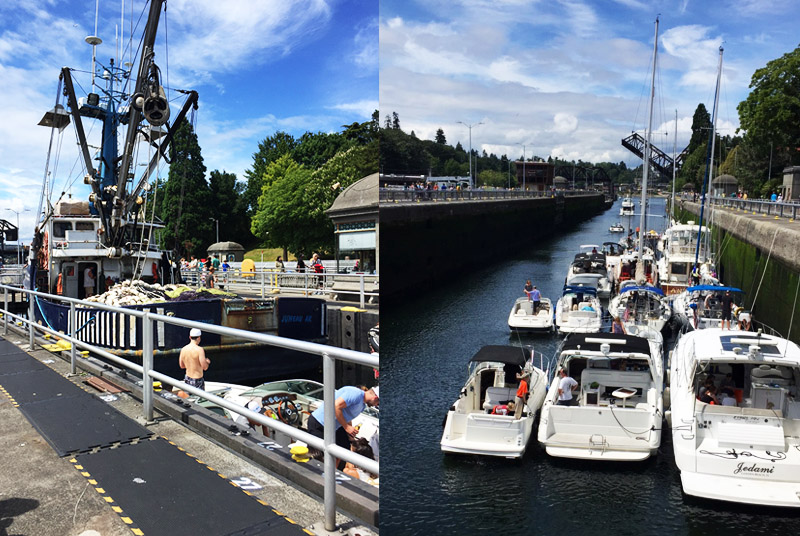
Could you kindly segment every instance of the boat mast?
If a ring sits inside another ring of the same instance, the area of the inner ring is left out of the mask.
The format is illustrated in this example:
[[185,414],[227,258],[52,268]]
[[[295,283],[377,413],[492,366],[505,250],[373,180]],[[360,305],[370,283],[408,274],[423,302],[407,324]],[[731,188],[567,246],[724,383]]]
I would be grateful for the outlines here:
[[711,167],[713,166],[713,153],[715,142],[715,135],[719,94],[722,69],[723,53],[724,49],[720,45],[719,52],[718,69],[715,92],[714,102],[712,112],[712,126],[711,130],[706,170],[701,195],[701,206],[699,223],[694,266],[697,267],[699,263],[699,254],[700,244],[702,237],[701,233],[703,222],[706,194]]
[[655,22],[655,31],[653,57],[653,67],[651,81],[651,86],[650,99],[648,109],[648,123],[645,138],[645,145],[643,169],[641,205],[641,211],[639,231],[638,254],[639,262],[637,263],[636,276],[636,280],[642,282],[645,278],[645,272],[642,260],[643,256],[644,241],[644,237],[646,225],[646,207],[647,185],[651,148],[650,138],[651,136],[654,96],[655,92],[655,76],[657,65],[657,48],[659,19],[657,18]]
[[676,151],[677,147],[677,139],[678,117],[678,113],[676,108],[675,113],[675,130],[674,135],[673,154],[672,177],[672,187],[671,210],[671,219],[675,222],[675,187],[676,179],[677,155]]

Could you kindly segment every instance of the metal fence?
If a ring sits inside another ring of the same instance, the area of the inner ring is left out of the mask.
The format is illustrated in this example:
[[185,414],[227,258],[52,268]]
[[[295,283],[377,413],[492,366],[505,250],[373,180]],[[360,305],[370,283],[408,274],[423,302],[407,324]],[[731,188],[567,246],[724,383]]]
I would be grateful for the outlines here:
[[[358,301],[362,309],[367,302],[373,303],[379,298],[379,276],[375,274],[358,273],[308,272],[282,272],[268,268],[258,268],[248,271],[233,267],[227,271],[215,272],[215,287],[240,293],[259,294],[263,297],[269,294],[282,293],[299,293],[305,295],[322,295],[344,301]],[[208,272],[191,269],[183,269],[181,273],[186,283],[196,286],[208,286]]]
[[515,199],[546,198],[558,196],[568,196],[599,195],[604,192],[580,190],[532,191],[498,189],[494,190],[471,189],[461,190],[452,189],[442,190],[434,190],[412,189],[405,190],[386,188],[380,188],[379,197],[381,202],[392,202],[396,203],[411,202],[442,201],[473,201]]
[[798,214],[800,211],[800,204],[796,203],[776,202],[765,200],[746,200],[737,198],[716,196],[710,198],[710,204],[714,206],[730,207],[754,214],[760,214],[782,218],[787,218],[793,220],[797,219]]
[[[286,434],[324,452],[324,504],[325,530],[335,531],[336,486],[335,475],[335,458],[342,459],[375,474],[379,474],[379,463],[340,447],[335,442],[335,411],[325,411],[323,439],[196,388],[153,369],[154,342],[153,333],[153,322],[161,322],[189,328],[198,328],[204,331],[298,351],[322,357],[323,365],[323,401],[327,409],[334,408],[335,362],[340,360],[375,368],[379,368],[379,359],[370,354],[303,341],[285,338],[172,317],[138,310],[127,309],[32,291],[0,284],[4,297],[3,320],[3,333],[7,335],[9,319],[26,324],[31,351],[34,347],[35,332],[39,331],[59,337],[71,343],[70,365],[71,373],[76,374],[79,355],[75,347],[82,348],[142,375],[143,411],[146,422],[153,422],[153,379],[208,400],[261,425]],[[79,340],[75,336],[77,306],[113,312],[141,318],[143,322],[142,352],[143,358],[142,367],[105,350]],[[34,318],[34,302],[39,298],[70,303],[69,324],[73,333],[64,334],[30,320]],[[9,291],[28,294],[29,309],[27,318],[10,313],[8,307]]]

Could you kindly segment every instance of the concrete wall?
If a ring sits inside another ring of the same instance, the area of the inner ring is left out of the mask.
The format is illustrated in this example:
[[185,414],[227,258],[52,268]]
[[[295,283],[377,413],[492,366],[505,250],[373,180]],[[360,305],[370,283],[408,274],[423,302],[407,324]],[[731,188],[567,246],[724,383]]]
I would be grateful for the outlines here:
[[388,300],[400,298],[406,292],[419,292],[456,273],[507,255],[546,236],[551,236],[595,215],[606,208],[602,194],[576,197],[563,197],[475,202],[437,202],[381,205],[381,252],[382,258],[381,299],[385,305]]
[[[798,292],[800,277],[800,232],[786,220],[775,220],[724,209],[711,209],[713,213],[714,239],[720,254],[717,268],[720,281],[727,285],[740,288],[745,291],[744,306],[753,310],[754,319],[772,328],[795,342],[800,342],[800,298]],[[692,220],[699,221],[699,204],[686,202],[679,216],[682,221]],[[704,215],[705,225],[709,216],[708,206]]]

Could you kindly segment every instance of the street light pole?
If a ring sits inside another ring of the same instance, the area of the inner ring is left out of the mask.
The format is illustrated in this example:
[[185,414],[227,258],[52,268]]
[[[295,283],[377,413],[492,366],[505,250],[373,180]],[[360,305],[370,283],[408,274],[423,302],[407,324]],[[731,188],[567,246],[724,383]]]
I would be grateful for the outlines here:
[[473,126],[478,126],[484,124],[481,122],[473,124],[468,124],[461,121],[456,122],[464,125],[468,127],[469,131],[469,163],[470,183],[470,187],[474,189],[474,182],[472,164],[471,156],[472,156],[471,134],[471,130]]
[[211,217],[209,219],[213,221],[215,221],[216,227],[216,243],[219,243],[219,220],[215,218]]
[[527,191],[526,190],[526,145],[524,144],[519,144],[523,146],[523,192]]
[[16,214],[17,228],[17,251],[18,255],[17,256],[18,264],[22,264],[21,254],[20,239],[19,218],[20,212],[29,211],[29,209],[25,209],[21,211],[19,211],[9,208],[5,209],[11,211]]

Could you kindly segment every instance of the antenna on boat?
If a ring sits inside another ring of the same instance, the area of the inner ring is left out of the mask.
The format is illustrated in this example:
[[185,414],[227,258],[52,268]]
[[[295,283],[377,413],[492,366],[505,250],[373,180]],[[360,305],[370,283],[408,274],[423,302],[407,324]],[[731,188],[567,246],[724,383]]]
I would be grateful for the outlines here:
[[96,0],[95,25],[94,30],[94,34],[85,38],[85,41],[92,46],[92,59],[91,76],[92,92],[95,92],[95,80],[96,58],[96,49],[97,45],[102,44],[102,40],[97,35],[98,16],[99,6],[99,0]]

